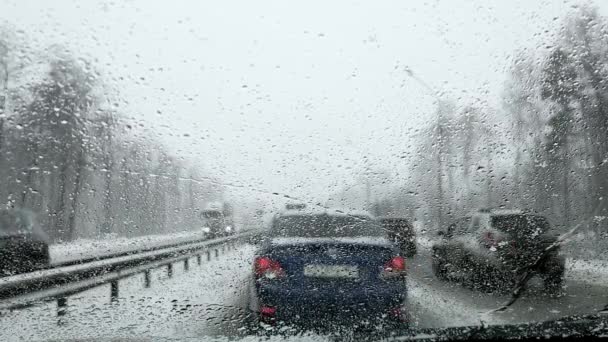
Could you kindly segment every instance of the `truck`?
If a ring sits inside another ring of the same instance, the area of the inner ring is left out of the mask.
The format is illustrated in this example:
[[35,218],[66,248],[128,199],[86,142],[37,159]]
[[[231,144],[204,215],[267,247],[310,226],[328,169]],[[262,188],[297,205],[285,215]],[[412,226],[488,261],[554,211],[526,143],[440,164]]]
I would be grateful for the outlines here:
[[200,217],[203,222],[203,231],[212,239],[231,235],[235,233],[235,228],[232,207],[229,203],[223,202],[209,202],[206,206],[200,213]]

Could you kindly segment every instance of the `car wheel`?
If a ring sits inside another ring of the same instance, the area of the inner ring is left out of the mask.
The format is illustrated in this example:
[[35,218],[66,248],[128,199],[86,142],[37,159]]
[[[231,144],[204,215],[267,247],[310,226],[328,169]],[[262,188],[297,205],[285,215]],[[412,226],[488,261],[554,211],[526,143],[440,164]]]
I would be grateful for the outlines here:
[[543,266],[541,270],[541,276],[543,279],[545,293],[552,295],[559,295],[561,292],[565,267],[565,261],[562,257],[556,256],[547,260]]

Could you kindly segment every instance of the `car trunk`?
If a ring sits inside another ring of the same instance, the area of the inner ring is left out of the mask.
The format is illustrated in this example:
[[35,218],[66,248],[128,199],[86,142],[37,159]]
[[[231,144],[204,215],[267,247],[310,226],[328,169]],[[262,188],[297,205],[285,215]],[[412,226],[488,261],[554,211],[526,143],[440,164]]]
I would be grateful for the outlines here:
[[353,243],[353,240],[364,241],[359,238],[344,238],[342,239],[301,239],[306,241],[273,243],[265,255],[278,262],[285,272],[285,277],[277,287],[281,288],[285,294],[284,298],[288,298],[290,310],[297,310],[309,311],[315,309],[308,307],[312,302],[323,306],[326,311],[343,311],[347,307],[359,307],[358,311],[371,309],[367,306],[379,306],[387,297],[386,293],[393,290],[388,282],[380,277],[385,264],[395,255],[391,246],[385,239],[371,239],[374,243]]
[[344,239],[308,239],[304,241],[296,239],[292,242],[288,241],[283,241],[279,243],[273,243],[268,255],[280,263],[286,272],[288,281],[304,285],[314,284],[316,286],[335,282],[346,283],[363,283],[377,279],[383,266],[394,255],[391,246],[383,239],[370,239],[370,241],[381,242],[369,244],[363,243],[353,243],[347,240],[357,240],[363,242],[365,238],[352,239],[346,238]]

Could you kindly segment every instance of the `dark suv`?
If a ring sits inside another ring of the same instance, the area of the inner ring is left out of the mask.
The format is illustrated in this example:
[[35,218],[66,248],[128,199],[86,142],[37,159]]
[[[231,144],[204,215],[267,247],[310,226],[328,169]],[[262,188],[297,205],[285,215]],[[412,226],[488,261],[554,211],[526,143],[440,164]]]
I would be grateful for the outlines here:
[[400,217],[388,217],[384,216],[377,218],[385,230],[390,240],[397,244],[405,256],[411,257],[416,254],[417,249],[416,242],[416,237],[414,229],[411,223],[406,218]]
[[493,290],[506,289],[513,285],[520,273],[541,258],[540,265],[532,270],[543,278],[545,291],[551,294],[558,294],[561,289],[565,261],[557,249],[545,254],[545,249],[556,241],[556,237],[549,234],[550,225],[545,217],[519,211],[495,210],[485,210],[457,220],[444,231],[438,232],[444,239],[432,246],[432,265],[435,275],[441,279],[460,281],[480,289]]

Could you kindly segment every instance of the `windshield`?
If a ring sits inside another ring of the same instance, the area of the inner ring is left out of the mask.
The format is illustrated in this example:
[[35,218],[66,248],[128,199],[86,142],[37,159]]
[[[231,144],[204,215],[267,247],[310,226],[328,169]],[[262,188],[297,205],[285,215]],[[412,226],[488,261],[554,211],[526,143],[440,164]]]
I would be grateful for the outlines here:
[[383,228],[370,219],[360,218],[349,216],[315,215],[291,215],[289,216],[281,216],[275,219],[270,233],[272,237],[328,237],[332,238],[347,237],[380,237],[384,236]]
[[0,341],[125,340],[303,340],[464,339],[482,335],[518,337],[568,336],[583,331],[592,336],[608,335],[608,234],[608,0],[284,1],[0,0],[0,185]]

